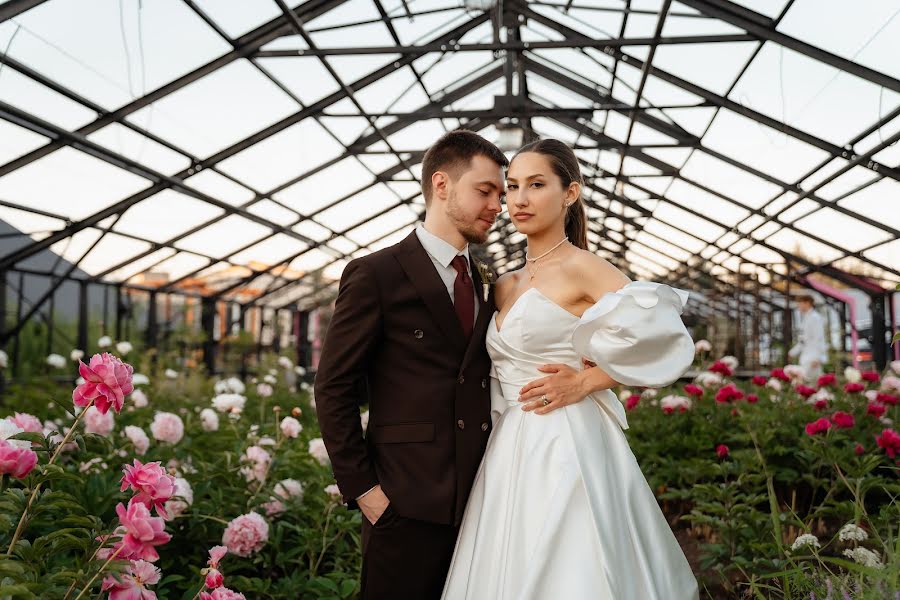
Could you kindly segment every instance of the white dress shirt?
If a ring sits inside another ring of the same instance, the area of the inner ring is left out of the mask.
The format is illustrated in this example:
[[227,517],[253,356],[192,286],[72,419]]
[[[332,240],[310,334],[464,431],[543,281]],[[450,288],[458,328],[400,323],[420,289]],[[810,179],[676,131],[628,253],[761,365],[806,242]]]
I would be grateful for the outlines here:
[[[468,243],[462,250],[458,250],[452,245],[427,230],[421,221],[416,225],[416,235],[431,259],[437,271],[447,288],[451,301],[455,303],[454,288],[457,272],[451,263],[458,254],[465,257],[471,273],[471,262]],[[478,320],[479,306],[475,281],[473,281],[473,292],[476,296],[474,306],[474,319]]]

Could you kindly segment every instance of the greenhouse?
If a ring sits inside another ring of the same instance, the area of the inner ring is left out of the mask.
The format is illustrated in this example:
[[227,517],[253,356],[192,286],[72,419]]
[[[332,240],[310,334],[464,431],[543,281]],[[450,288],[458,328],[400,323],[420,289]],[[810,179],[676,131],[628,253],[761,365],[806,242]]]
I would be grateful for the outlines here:
[[76,599],[499,598],[892,598],[899,593],[900,343],[900,3],[797,0],[401,0],[6,0],[0,6],[0,342],[0,598]]

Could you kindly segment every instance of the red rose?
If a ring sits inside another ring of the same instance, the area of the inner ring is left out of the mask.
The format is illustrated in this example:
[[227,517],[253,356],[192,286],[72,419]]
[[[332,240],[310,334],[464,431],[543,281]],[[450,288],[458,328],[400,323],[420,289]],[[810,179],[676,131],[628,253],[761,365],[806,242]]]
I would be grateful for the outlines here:
[[721,444],[716,447],[716,453],[720,459],[726,458],[729,454],[729,449],[727,445]]

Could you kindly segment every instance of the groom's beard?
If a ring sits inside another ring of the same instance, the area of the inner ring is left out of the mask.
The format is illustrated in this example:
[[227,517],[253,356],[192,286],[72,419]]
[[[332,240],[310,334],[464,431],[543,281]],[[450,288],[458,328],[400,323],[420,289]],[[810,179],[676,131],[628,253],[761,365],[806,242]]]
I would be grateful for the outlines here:
[[[490,228],[483,232],[479,229],[465,213],[457,201],[455,192],[451,194],[448,200],[447,214],[454,226],[467,242],[473,244],[482,244],[486,242]],[[476,216],[476,220],[480,217]]]

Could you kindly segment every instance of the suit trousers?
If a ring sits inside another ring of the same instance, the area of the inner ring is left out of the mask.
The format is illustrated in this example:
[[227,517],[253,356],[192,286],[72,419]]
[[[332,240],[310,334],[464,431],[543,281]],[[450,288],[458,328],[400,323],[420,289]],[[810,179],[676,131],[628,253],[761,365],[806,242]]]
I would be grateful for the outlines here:
[[364,515],[362,519],[362,551],[361,600],[440,600],[458,534],[458,526],[432,523],[402,517],[394,512],[393,506],[389,505],[374,527]]

